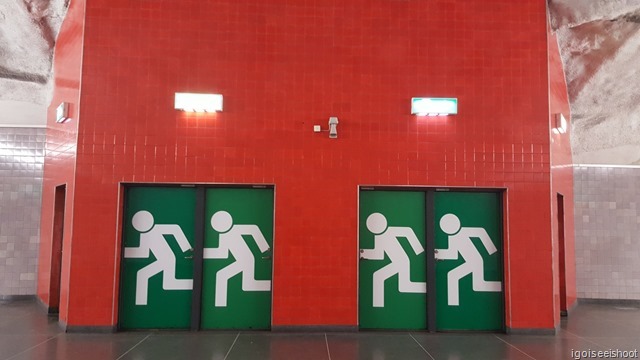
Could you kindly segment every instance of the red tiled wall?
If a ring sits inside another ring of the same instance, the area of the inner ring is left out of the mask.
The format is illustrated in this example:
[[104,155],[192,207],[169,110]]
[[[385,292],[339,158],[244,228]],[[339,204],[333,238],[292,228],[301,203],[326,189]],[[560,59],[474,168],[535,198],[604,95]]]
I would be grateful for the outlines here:
[[[91,0],[87,9],[73,233],[72,284],[68,306],[70,325],[114,325],[117,318],[117,274],[120,239],[119,231],[119,181],[154,182],[267,183],[276,184],[273,325],[357,325],[357,185],[385,185],[507,187],[506,212],[507,326],[511,328],[554,328],[551,252],[550,154],[546,10],[545,1],[482,0],[398,1],[366,0],[285,1],[235,0],[221,1],[167,0],[163,1]],[[222,93],[226,99],[224,113],[192,116],[172,109],[175,91]],[[460,109],[458,116],[433,119],[409,116],[411,96],[458,96]],[[326,125],[329,116],[339,116],[338,140],[311,131],[314,124]]]
[[[573,175],[573,164],[570,139],[571,130],[569,101],[562,61],[556,35],[550,32],[549,37],[550,107],[550,117],[553,128],[555,114],[563,113],[568,123],[567,133],[563,134],[551,133],[551,154],[552,200],[553,204],[552,208],[554,252],[554,264],[558,264],[558,255],[559,237],[556,194],[561,193],[564,197],[565,255],[567,308],[571,308],[577,301],[576,284],[575,245],[575,233],[573,211],[574,206]],[[554,286],[554,296],[556,321],[559,321],[560,307],[560,291],[559,286],[557,282]],[[557,272],[554,268],[554,277],[558,278]]]
[[[54,78],[55,86],[51,103],[47,112],[47,131],[43,186],[42,208],[40,232],[38,283],[37,295],[44,304],[50,305],[50,293],[54,204],[55,187],[66,184],[66,195],[61,286],[60,297],[60,319],[66,323],[69,309],[66,305],[70,295],[75,289],[70,289],[70,268],[72,249],[72,233],[75,185],[74,179],[79,110],[84,14],[84,0],[72,0],[66,17],[61,27],[55,48],[54,63]],[[62,102],[69,103],[69,115],[73,119],[64,124],[56,123],[56,108]]]

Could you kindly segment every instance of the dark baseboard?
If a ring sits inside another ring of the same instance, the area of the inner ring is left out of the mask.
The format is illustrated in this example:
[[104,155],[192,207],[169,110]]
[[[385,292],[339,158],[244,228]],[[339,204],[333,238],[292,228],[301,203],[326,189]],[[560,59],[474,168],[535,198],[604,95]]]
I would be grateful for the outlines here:
[[60,320],[58,324],[63,331],[67,333],[75,333],[98,334],[107,334],[114,333],[118,330],[116,326],[78,326],[74,325],[68,326],[65,321]]
[[10,303],[20,301],[32,301],[37,297],[34,295],[0,295],[0,302],[6,303]]
[[606,305],[623,306],[627,306],[640,307],[640,300],[636,299],[595,299],[579,298],[577,303],[582,304],[599,304]]
[[58,308],[51,307],[47,304],[39,297],[35,296],[35,299],[38,306],[41,310],[50,316],[57,316],[58,314]]
[[558,329],[552,328],[506,328],[506,333],[510,335],[538,335],[551,336],[556,335]]
[[567,310],[563,310],[561,311],[561,315],[562,317],[566,317],[570,316],[573,311],[577,308],[578,304],[578,300],[576,298],[576,300]]
[[271,330],[274,332],[293,332],[298,333],[321,332],[358,332],[358,326],[348,325],[335,325],[331,326],[321,325],[315,325],[293,326],[286,325],[284,326],[272,326]]
[[117,332],[117,326],[66,326],[65,332],[70,333],[84,333],[105,334],[109,334]]

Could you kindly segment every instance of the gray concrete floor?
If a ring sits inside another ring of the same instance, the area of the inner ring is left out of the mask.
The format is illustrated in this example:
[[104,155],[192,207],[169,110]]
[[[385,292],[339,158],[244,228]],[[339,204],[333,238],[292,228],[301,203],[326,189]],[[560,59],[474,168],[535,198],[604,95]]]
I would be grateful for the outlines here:
[[45,315],[34,301],[19,301],[0,304],[0,360],[9,359],[86,359],[91,360],[114,359],[153,360],[172,359],[311,359],[376,359],[572,359],[572,351],[603,350],[615,349],[633,351],[640,348],[640,307],[582,304],[567,318],[562,321],[561,331],[555,336],[532,336],[528,335],[439,333],[435,334],[415,332],[303,333],[243,332],[174,332],[158,331],[128,332],[112,334],[90,334],[62,333],[55,320]]

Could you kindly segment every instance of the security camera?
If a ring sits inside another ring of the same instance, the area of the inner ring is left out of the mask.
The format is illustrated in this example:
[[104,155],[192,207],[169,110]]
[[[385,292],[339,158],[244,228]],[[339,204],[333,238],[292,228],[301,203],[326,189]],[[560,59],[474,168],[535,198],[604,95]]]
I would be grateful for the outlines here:
[[337,132],[337,126],[339,122],[337,117],[330,117],[328,124],[329,126],[329,138],[336,138],[338,137]]

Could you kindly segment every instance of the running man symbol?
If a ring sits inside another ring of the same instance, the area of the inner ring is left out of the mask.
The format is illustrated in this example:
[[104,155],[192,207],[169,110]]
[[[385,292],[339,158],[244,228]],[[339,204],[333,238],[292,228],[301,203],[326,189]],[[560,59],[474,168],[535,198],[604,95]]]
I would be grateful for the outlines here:
[[264,253],[271,250],[264,236],[257,225],[249,225],[233,224],[233,218],[227,211],[218,211],[211,217],[211,225],[214,230],[220,233],[218,248],[205,248],[203,254],[204,259],[226,259],[231,255],[236,261],[217,272],[216,276],[215,299],[215,307],[227,307],[227,291],[229,279],[242,272],[242,291],[269,291],[271,287],[271,280],[255,280],[255,259],[253,254],[244,239],[242,235],[249,235],[253,237],[261,252]]
[[125,247],[124,252],[124,258],[148,258],[152,254],[157,260],[141,269],[137,272],[136,287],[136,294],[135,305],[147,305],[148,295],[148,283],[150,278],[156,274],[163,273],[163,279],[162,286],[164,290],[191,290],[193,285],[193,279],[176,279],[176,257],[166,240],[165,235],[173,235],[177,242],[183,252],[192,251],[191,246],[179,225],[171,224],[156,224],[151,213],[144,210],[135,213],[132,219],[132,224],[135,230],[140,231],[140,243],[139,247]]
[[486,249],[489,255],[496,253],[497,249],[485,229],[478,227],[462,227],[459,218],[453,214],[445,214],[440,221],[440,228],[448,235],[449,249],[437,249],[435,256],[437,260],[457,260],[459,255],[464,259],[464,263],[450,271],[447,276],[448,298],[448,305],[453,306],[459,306],[459,281],[464,277],[471,274],[472,278],[472,290],[478,292],[500,292],[502,288],[500,281],[484,281],[484,263],[481,255],[473,243],[471,238],[479,238]]
[[402,247],[398,239],[399,237],[403,237],[407,239],[416,255],[423,253],[424,249],[420,242],[413,231],[410,227],[389,227],[385,216],[380,213],[373,213],[367,218],[366,223],[368,230],[374,234],[374,249],[360,249],[360,259],[379,260],[383,260],[386,254],[391,262],[373,273],[373,307],[384,307],[384,282],[391,277],[398,274],[398,291],[402,293],[426,293],[426,282],[412,282],[410,279],[410,260],[407,254]]

